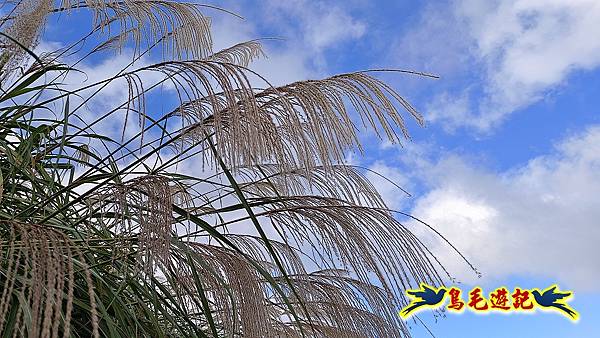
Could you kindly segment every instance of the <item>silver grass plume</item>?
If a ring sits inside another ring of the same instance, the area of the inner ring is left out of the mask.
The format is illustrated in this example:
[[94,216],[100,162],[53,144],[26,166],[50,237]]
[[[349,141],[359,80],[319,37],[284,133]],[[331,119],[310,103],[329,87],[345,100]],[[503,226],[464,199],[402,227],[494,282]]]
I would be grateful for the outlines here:
[[[180,59],[186,57],[197,59],[204,58],[212,54],[212,38],[210,32],[210,18],[204,16],[200,9],[202,5],[192,3],[163,0],[86,0],[82,2],[70,0],[63,0],[61,9],[72,9],[82,7],[86,7],[92,10],[95,16],[95,24],[100,25],[102,30],[110,32],[113,22],[118,28],[120,33],[116,35],[116,44],[119,48],[125,44],[128,39],[132,39],[138,52],[143,45],[150,46],[158,43],[162,48],[163,55]],[[101,26],[106,23],[105,27]]]
[[[305,270],[301,257],[307,258],[305,252],[278,241],[271,241],[278,255],[286,260],[285,268],[300,298],[296,298],[292,293],[288,295],[297,314],[301,316],[304,323],[289,320],[290,313],[287,311],[285,301],[278,293],[272,290],[264,294],[271,316],[268,321],[272,331],[270,336],[293,337],[301,337],[300,325],[314,337],[336,337],[340,335],[352,337],[410,337],[409,333],[405,325],[400,319],[394,309],[396,302],[393,294],[380,287],[373,285],[369,282],[362,282],[352,277],[348,271],[334,268],[316,271],[309,273]],[[262,262],[267,268],[273,260],[268,255],[262,239],[248,235],[230,235],[226,236],[257,262]],[[289,289],[287,281],[277,274],[277,268],[273,266],[271,270],[282,289]],[[264,286],[268,289],[272,287],[263,279]]]
[[78,161],[78,164],[82,166],[89,164],[90,158],[90,150],[89,145],[85,144],[83,144],[78,147],[77,148],[75,152],[75,157]]
[[224,49],[211,55],[206,59],[221,62],[234,64],[246,67],[254,60],[260,57],[266,57],[259,40],[252,40],[243,42]]
[[26,59],[27,53],[24,48],[31,50],[36,47],[40,33],[44,26],[48,14],[53,4],[53,0],[23,0],[17,2],[14,7],[10,12],[13,18],[3,17],[4,20],[9,20],[8,27],[2,31],[19,43],[3,37],[0,40],[3,46],[0,56],[0,81],[4,83],[18,68]]
[[[247,77],[255,75],[244,67],[261,54],[260,45],[253,42],[243,43],[214,54],[210,53],[209,20],[199,13],[200,6],[187,3],[133,0],[115,1],[88,0],[83,2],[65,0],[62,7],[67,10],[85,6],[94,10],[99,25],[109,31],[112,23],[118,23],[120,31],[112,41],[98,49],[122,46],[129,37],[133,38],[137,49],[157,42],[163,45],[163,51],[182,58],[186,52],[200,60],[163,62],[117,76],[128,81],[127,109],[139,113],[141,127],[145,126],[144,90],[138,71],[162,72],[174,85],[182,104],[172,115],[182,118],[183,130],[177,137],[184,143],[201,146],[203,156],[211,156],[215,164],[222,159],[227,166],[245,175],[257,174],[247,168],[258,165],[270,178],[242,186],[250,202],[265,202],[264,213],[282,233],[282,240],[269,242],[289,274],[289,280],[282,277],[262,238],[240,235],[223,235],[242,249],[241,253],[218,244],[186,243],[192,250],[213,311],[225,336],[268,337],[282,336],[297,337],[301,326],[317,337],[345,336],[352,337],[398,337],[408,335],[389,303],[406,301],[401,293],[415,280],[443,283],[435,269],[431,253],[404,225],[393,218],[374,188],[358,171],[335,164],[342,161],[347,150],[360,146],[358,132],[362,127],[375,129],[380,137],[396,143],[408,136],[397,104],[422,123],[419,113],[390,87],[365,72],[344,74],[321,80],[301,81],[277,88],[255,89]],[[173,229],[173,203],[202,217],[220,212],[209,204],[191,208],[185,204],[196,199],[210,199],[206,196],[179,197],[180,189],[173,186],[168,178],[156,174],[102,187],[90,201],[91,226],[99,224],[117,235],[116,246],[129,255],[134,243],[148,275],[159,280],[164,271],[178,269],[171,275],[180,278],[182,290],[172,286],[189,307],[198,306],[198,295],[192,292],[193,267],[178,264],[172,245],[181,245]],[[74,270],[59,259],[73,263],[73,253],[66,251],[58,256],[47,248],[62,245],[61,239],[30,226],[15,226],[9,238],[25,238],[22,246],[10,244],[8,264],[46,261],[49,272],[41,268],[36,287],[23,291],[36,309],[35,316],[40,332],[59,330],[59,320],[47,320],[45,309],[49,307],[50,317],[56,317],[56,309],[40,300],[39,293],[58,289],[60,276]],[[296,323],[282,298],[257,270],[256,265],[268,271],[290,299],[300,318]],[[307,260],[324,269],[309,273],[304,265]],[[214,142],[216,151],[210,154],[207,139]],[[349,106],[358,112],[358,120],[353,120]],[[97,321],[93,312],[92,325],[97,336]],[[201,322],[201,309],[197,308],[195,321]],[[72,277],[63,278],[67,291]],[[369,285],[374,278],[381,287]],[[2,295],[0,310],[6,306]],[[298,293],[289,291],[292,284]],[[341,260],[343,269],[336,267]]]
[[[79,261],[83,270],[88,288],[89,296],[92,331],[93,337],[99,337],[98,319],[91,274],[78,248],[67,236],[62,233],[40,225],[4,221],[3,224],[9,232],[7,240],[4,244],[8,247],[2,264],[6,265],[5,276],[0,298],[0,333],[6,330],[5,321],[12,306],[17,306],[16,315],[15,335],[34,337],[59,337],[59,329],[64,337],[70,337],[70,323],[74,297],[75,275],[74,261]],[[31,322],[30,326],[24,324],[26,320]]]
[[345,269],[353,272],[360,281],[367,283],[375,277],[385,290],[406,305],[406,301],[403,290],[411,287],[411,276],[418,280],[438,285],[444,283],[436,268],[437,260],[416,237],[404,225],[393,218],[387,210],[350,204],[337,199],[317,196],[286,196],[280,201],[274,201],[273,206],[265,212],[277,226],[289,230],[285,233],[299,245],[307,245],[311,248],[315,261],[327,261],[334,267],[339,259]]
[[130,240],[133,235],[137,238],[139,258],[143,262],[145,271],[151,273],[158,267],[167,267],[171,261],[170,257],[172,234],[172,218],[173,194],[168,178],[155,175],[147,175],[136,178],[124,183],[112,184],[100,189],[90,200],[91,205],[99,211],[100,219],[103,219],[102,214],[113,213],[117,215],[110,223],[104,225],[107,229],[111,229],[120,240],[115,242],[115,256],[119,256],[120,251],[126,252],[132,249]]
[[[173,112],[173,116],[179,116],[190,126],[183,131],[190,143],[201,143],[209,135],[213,135],[219,155],[229,167],[235,170],[241,167],[265,163],[277,163],[281,170],[300,167],[310,169],[319,166],[329,168],[335,163],[343,162],[346,150],[361,149],[357,132],[362,128],[372,127],[380,137],[395,143],[401,142],[401,137],[395,132],[395,128],[400,128],[403,137],[408,137],[403,117],[394,103],[399,103],[421,124],[422,116],[397,93],[384,83],[364,72],[344,74],[321,80],[300,81],[289,85],[257,91],[249,83],[244,71],[231,64],[212,65],[208,62],[195,62],[194,65],[184,64],[187,69],[186,73],[201,81],[205,94],[200,93],[199,97],[184,103]],[[350,104],[358,113],[361,126],[351,118],[346,103]],[[213,78],[218,85],[210,85],[207,78]],[[187,74],[184,83],[192,83]],[[197,74],[202,68],[208,74]]]
[[148,175],[135,179],[129,183],[130,190],[127,196],[133,205],[137,206],[139,214],[140,231],[138,239],[141,251],[145,253],[145,258],[148,269],[152,270],[155,260],[161,265],[168,264],[169,260],[172,228],[172,208],[173,202],[168,178],[152,175]]
[[274,337],[270,323],[272,321],[267,302],[267,291],[264,280],[252,265],[243,257],[229,249],[221,247],[190,242],[188,246],[194,253],[202,258],[204,264],[199,266],[203,280],[215,305],[216,315],[223,328],[226,337]]
[[383,199],[371,182],[355,167],[346,165],[333,165],[327,168],[320,166],[307,170],[303,168],[289,169],[285,171],[280,171],[278,165],[268,164],[259,165],[262,172],[257,174],[257,168],[243,168],[240,172],[240,177],[252,182],[244,186],[246,191],[263,196],[275,197],[280,196],[290,196],[315,195],[335,198],[340,200],[347,201],[352,204],[368,206],[379,208],[387,208]]

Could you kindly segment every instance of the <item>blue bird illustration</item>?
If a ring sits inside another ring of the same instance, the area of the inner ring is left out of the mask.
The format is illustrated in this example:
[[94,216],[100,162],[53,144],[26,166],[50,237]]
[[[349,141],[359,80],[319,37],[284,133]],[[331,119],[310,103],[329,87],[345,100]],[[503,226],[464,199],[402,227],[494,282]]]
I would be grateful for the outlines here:
[[564,301],[571,296],[572,296],[572,292],[558,292],[556,284],[546,289],[541,292],[537,289],[532,291],[535,301],[540,307],[551,309],[555,309],[564,313],[575,321],[578,317],[578,313],[567,305]]
[[420,289],[414,290],[407,290],[406,293],[411,296],[412,300],[410,304],[399,313],[403,318],[407,318],[409,314],[421,307],[433,307],[439,304],[443,301],[445,294],[447,290],[445,288],[441,287],[437,289],[429,286],[423,283],[420,284]]

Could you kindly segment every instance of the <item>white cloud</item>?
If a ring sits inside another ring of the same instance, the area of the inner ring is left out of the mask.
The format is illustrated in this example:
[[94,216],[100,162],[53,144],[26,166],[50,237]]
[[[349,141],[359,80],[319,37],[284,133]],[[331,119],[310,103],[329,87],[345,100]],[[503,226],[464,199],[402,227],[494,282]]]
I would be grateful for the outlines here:
[[[457,0],[450,3],[431,7],[424,11],[422,24],[403,41],[397,53],[412,48],[417,50],[408,52],[414,57],[422,58],[419,64],[429,70],[439,72],[446,81],[461,76],[467,77],[470,83],[477,83],[481,86],[482,94],[472,95],[473,109],[469,111],[451,109],[431,116],[431,120],[472,127],[481,131],[488,131],[512,113],[542,99],[551,90],[565,83],[572,72],[579,70],[594,70],[600,65],[600,24],[600,2],[593,0],[562,1],[558,0],[503,0],[495,1]],[[458,94],[459,99],[470,94],[468,89]],[[434,101],[443,101],[446,92]]]
[[[484,281],[491,282],[515,275],[551,278],[580,289],[597,288],[600,269],[597,260],[600,255],[600,237],[598,197],[600,193],[600,126],[596,126],[561,142],[551,154],[534,158],[527,163],[505,172],[497,173],[473,165],[461,157],[450,155],[437,163],[420,167],[415,175],[426,181],[430,188],[425,195],[417,200],[411,213],[434,226],[484,273]],[[424,228],[415,223],[414,227],[426,240],[452,273],[464,281],[475,281],[476,277],[452,250]]]
[[358,39],[364,35],[366,28],[365,23],[352,17],[347,11],[345,6],[341,6],[322,1],[295,0],[291,1],[269,1],[270,10],[277,14],[283,13],[294,18],[299,25],[300,31],[292,34],[299,35],[303,40],[303,44],[309,47],[315,51],[321,51],[326,48],[348,40]]
[[[311,45],[317,50],[325,48],[337,42],[341,42],[345,40],[351,40],[361,38],[365,32],[367,26],[363,23],[354,19],[338,7],[325,9],[325,4],[321,3],[313,14],[304,14],[304,25],[306,33],[305,37],[305,41]],[[321,13],[321,15],[314,16],[314,13]]]
[[459,126],[463,125],[472,118],[470,97],[466,91],[457,96],[446,92],[436,95],[431,102],[427,106],[427,119],[430,121],[440,121],[443,129],[447,132],[454,132]]

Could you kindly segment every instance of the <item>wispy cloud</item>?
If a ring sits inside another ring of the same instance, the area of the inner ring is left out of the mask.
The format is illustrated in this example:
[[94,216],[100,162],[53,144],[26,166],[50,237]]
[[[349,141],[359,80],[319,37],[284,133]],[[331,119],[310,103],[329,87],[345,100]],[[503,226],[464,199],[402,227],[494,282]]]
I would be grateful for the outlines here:
[[[275,17],[279,17],[287,21],[288,29],[295,26],[296,32],[292,32],[292,34],[302,39],[302,43],[315,51],[321,51],[326,48],[331,47],[343,42],[360,38],[363,36],[367,27],[365,23],[355,18],[347,11],[346,6],[342,6],[322,1],[295,0],[293,1],[268,1],[269,13],[274,13]],[[286,20],[294,17],[294,20]],[[296,23],[292,26],[288,23]]]
[[[552,90],[565,83],[573,72],[593,70],[600,66],[600,41],[597,37],[600,33],[600,3],[592,0],[561,1],[557,0],[545,1],[505,0],[484,2],[471,0],[458,0],[428,7],[423,12],[420,25],[400,41],[394,53],[413,62],[417,68],[432,71],[442,75],[444,82],[448,84],[446,90],[434,97],[428,111],[434,112],[428,116],[430,121],[443,123],[450,128],[467,126],[483,132],[489,131],[514,112],[541,100]],[[470,104],[446,105],[455,98],[462,103],[467,97]]]

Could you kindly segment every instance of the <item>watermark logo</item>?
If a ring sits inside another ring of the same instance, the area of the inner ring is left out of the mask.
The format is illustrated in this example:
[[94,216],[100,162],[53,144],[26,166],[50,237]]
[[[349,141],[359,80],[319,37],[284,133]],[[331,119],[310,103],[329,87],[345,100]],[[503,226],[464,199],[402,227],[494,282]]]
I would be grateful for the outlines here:
[[512,292],[505,287],[498,288],[486,295],[481,287],[475,287],[468,292],[463,300],[462,289],[455,287],[447,288],[443,287],[437,288],[421,283],[420,288],[406,291],[411,301],[407,306],[400,311],[400,315],[404,320],[424,309],[438,308],[445,306],[449,312],[460,313],[466,310],[480,313],[493,311],[506,312],[534,311],[538,309],[546,311],[556,311],[574,321],[578,320],[579,314],[566,303],[573,295],[573,291],[560,291],[558,285],[553,285],[543,290],[515,288]]

